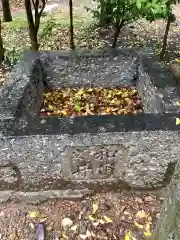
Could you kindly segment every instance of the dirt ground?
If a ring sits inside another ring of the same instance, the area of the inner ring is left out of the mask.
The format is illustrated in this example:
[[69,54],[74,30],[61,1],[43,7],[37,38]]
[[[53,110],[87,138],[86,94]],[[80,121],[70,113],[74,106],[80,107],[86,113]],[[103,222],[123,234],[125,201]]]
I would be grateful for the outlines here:
[[36,205],[32,205],[20,202],[16,204],[12,202],[0,205],[0,215],[1,219],[0,224],[0,239],[19,240],[32,240],[36,239],[41,240],[45,239],[47,240],[70,239],[78,240],[85,239],[98,239],[109,240],[113,239],[122,240],[126,239],[141,240],[148,240],[151,236],[157,220],[159,216],[159,210],[164,197],[158,197],[154,195],[145,193],[114,193],[109,193],[103,193],[92,196],[79,201],[59,200],[48,201],[44,203]]

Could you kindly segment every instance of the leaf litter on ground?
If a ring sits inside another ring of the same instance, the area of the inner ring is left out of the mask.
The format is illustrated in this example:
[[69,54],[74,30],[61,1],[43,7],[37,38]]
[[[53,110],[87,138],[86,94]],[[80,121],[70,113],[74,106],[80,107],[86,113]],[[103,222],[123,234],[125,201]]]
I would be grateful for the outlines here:
[[[157,21],[150,23],[146,21],[142,22],[139,21],[129,26],[124,27],[122,33],[118,39],[117,46],[121,48],[129,48],[150,47],[159,54],[162,45],[161,41],[165,30],[166,21]],[[78,48],[93,49],[100,49],[111,46],[112,42],[113,28],[109,27],[88,26],[84,26],[80,27],[75,25],[74,28],[74,35],[75,44]],[[3,33],[4,45],[7,50],[7,54],[14,58],[23,53],[23,51],[29,49],[30,43],[28,35],[27,27],[24,29],[15,31],[14,28],[10,29],[5,25]],[[40,50],[55,50],[68,49],[70,48],[69,39],[69,27],[61,24],[57,24],[55,23],[51,33],[48,33],[48,36],[42,36],[39,33]],[[179,39],[179,27],[172,25],[170,31],[168,40],[167,53],[167,61],[180,57],[180,50],[179,52],[180,42],[176,40]],[[53,21],[50,17],[45,21]],[[59,13],[59,17],[62,15]],[[21,47],[24,46],[24,49]],[[16,50],[15,52],[14,47]]]
[[[126,193],[128,192],[117,193],[109,192],[87,197],[81,200],[71,201],[73,200],[52,200],[36,205],[17,203],[18,204],[13,203],[1,204],[0,209],[0,213],[4,216],[1,220],[0,225],[0,231],[4,239],[10,239],[14,240],[27,239],[49,240],[72,239],[76,240],[85,239],[92,239],[123,240],[127,239],[134,240],[149,240],[151,236],[157,220],[159,217],[159,212],[161,204],[160,198],[154,195],[145,193]],[[90,215],[94,218],[89,218]]]
[[50,91],[44,92],[44,103],[41,110],[41,115],[56,116],[76,116],[99,115],[107,115],[111,114],[115,115],[119,115],[136,114],[142,112],[142,106],[140,97],[137,90],[133,88],[115,88],[109,89],[107,88],[98,87],[94,88],[70,88],[58,89]]

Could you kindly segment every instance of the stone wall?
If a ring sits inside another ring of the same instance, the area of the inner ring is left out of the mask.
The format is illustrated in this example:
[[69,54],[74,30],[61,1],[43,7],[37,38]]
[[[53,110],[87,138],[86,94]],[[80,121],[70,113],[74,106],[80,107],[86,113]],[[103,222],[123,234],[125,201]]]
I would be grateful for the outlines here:
[[10,76],[5,83],[1,90],[0,99],[0,132],[6,132],[10,133],[12,129],[21,129],[27,126],[29,120],[35,118],[39,113],[39,109],[41,105],[42,101],[42,93],[44,92],[44,88],[42,72],[41,66],[38,54],[26,54],[21,60],[15,67],[12,71]]
[[180,147],[177,147],[177,142],[179,138],[178,134],[171,131],[144,132],[118,133],[98,133],[95,135],[88,134],[68,135],[45,135],[0,138],[0,144],[1,148],[0,157],[1,166],[8,166],[0,170],[1,178],[0,190],[13,189],[27,191],[53,190],[60,189],[82,189],[87,188],[93,190],[102,188],[116,189],[147,189],[152,190],[162,188],[168,184],[172,174],[177,158],[180,153]]

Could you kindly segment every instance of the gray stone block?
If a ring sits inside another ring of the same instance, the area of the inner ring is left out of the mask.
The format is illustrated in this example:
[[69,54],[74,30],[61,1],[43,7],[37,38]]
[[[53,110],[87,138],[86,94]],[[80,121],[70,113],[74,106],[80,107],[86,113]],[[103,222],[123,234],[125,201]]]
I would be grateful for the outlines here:
[[54,88],[52,87],[85,86],[99,86],[99,85],[107,87],[111,86],[111,87],[120,85],[127,86],[132,85],[131,81],[133,81],[137,76],[137,56],[128,53],[127,50],[126,54],[122,52],[120,55],[116,52],[108,50],[103,52],[96,52],[87,50],[82,52],[80,50],[74,53],[65,51],[59,52],[59,51],[42,55],[41,60],[43,64],[44,73],[46,73],[45,80],[48,86]]
[[[94,189],[104,184],[106,184],[115,189],[118,188],[127,189],[131,188],[140,189],[152,189],[164,187],[168,182],[170,176],[168,174],[171,164],[175,164],[177,160],[177,154],[180,153],[180,149],[176,144],[179,138],[178,134],[171,132],[162,132],[157,132],[120,133],[103,133],[92,136],[89,134],[82,134],[74,136],[65,135],[41,136],[28,136],[5,139],[1,138],[1,144],[2,148],[0,153],[1,165],[4,166],[8,164],[13,169],[14,167],[14,173],[18,179],[16,179],[17,186],[25,191],[51,190],[71,188],[72,189],[81,189],[85,188]],[[11,190],[16,183],[9,184],[9,168],[4,168],[4,172],[1,176],[1,181],[8,184]],[[1,183],[0,190],[6,189],[7,185]]]
[[[158,189],[167,186],[171,178],[176,163],[180,154],[180,148],[177,143],[179,139],[179,127],[175,125],[175,118],[179,116],[179,109],[174,102],[179,99],[179,90],[168,71],[151,52],[132,50],[124,50],[97,52],[46,52],[35,55],[25,56],[25,60],[22,60],[21,67],[17,66],[14,71],[19,74],[12,75],[10,83],[3,88],[2,109],[0,120],[1,135],[0,142],[0,190],[32,191],[79,190],[87,189],[101,191],[109,189]],[[50,117],[40,117],[39,111],[45,86],[50,87],[97,86],[97,85],[113,87],[124,85],[137,87],[142,98],[144,113],[132,116],[95,116],[70,118]],[[75,63],[79,65],[74,71]],[[24,118],[27,123],[22,124]]]
[[28,123],[28,119],[33,118],[39,113],[39,109],[42,103],[42,94],[44,91],[44,87],[42,75],[42,71],[40,61],[37,54],[28,54],[28,56],[25,55],[23,59],[17,65],[13,70],[10,76],[1,90],[0,101],[0,121],[3,128],[7,128],[9,132],[12,126],[17,129],[25,127]]

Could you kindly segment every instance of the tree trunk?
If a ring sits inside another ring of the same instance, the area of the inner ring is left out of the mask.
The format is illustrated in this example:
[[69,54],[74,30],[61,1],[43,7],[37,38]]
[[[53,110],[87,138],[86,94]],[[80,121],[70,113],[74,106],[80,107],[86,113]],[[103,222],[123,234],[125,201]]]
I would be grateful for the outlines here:
[[38,51],[39,50],[39,46],[37,37],[37,33],[36,30],[32,29],[31,29],[29,34],[30,36],[31,46],[31,50],[34,51]]
[[30,0],[25,0],[25,6],[28,23],[29,29],[29,35],[31,43],[31,49],[34,51],[38,51],[39,47],[39,46],[37,38],[37,32],[33,19],[31,4]]
[[105,24],[105,7],[104,0],[100,0],[100,13],[99,24],[100,26],[104,26]]
[[69,0],[69,7],[70,21],[70,47],[73,51],[75,49],[74,38],[73,23],[73,11],[72,0]]
[[1,18],[0,21],[0,64],[4,59],[4,52],[3,43],[1,29]]
[[124,26],[124,20],[121,20],[120,24],[117,26],[115,31],[114,38],[112,45],[112,48],[115,48],[116,47],[117,39],[123,26]]
[[3,16],[3,21],[6,22],[12,21],[12,17],[9,3],[9,0],[2,0],[2,4]]
[[167,41],[170,28],[171,21],[170,17],[168,17],[166,26],[165,33],[163,39],[163,43],[162,48],[160,54],[160,59],[163,59],[167,48]]

